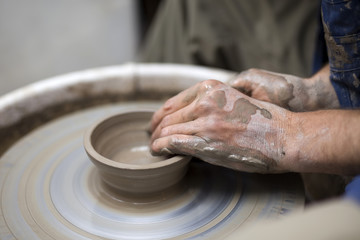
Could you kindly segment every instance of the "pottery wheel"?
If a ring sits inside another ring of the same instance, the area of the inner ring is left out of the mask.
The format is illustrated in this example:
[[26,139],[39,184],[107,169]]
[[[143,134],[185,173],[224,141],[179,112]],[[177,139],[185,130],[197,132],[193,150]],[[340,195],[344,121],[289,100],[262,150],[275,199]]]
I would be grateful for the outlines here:
[[0,204],[0,239],[149,239],[186,238],[210,238],[219,239],[230,234],[236,229],[247,224],[255,224],[258,220],[279,218],[296,209],[303,208],[304,196],[301,182],[299,176],[290,174],[270,175],[247,174],[207,164],[197,160],[193,160],[183,181],[175,187],[155,196],[143,198],[128,198],[108,188],[102,182],[94,166],[88,159],[82,144],[84,130],[104,116],[131,109],[158,109],[159,103],[150,103],[128,102],[124,104],[106,105],[76,112],[54,120],[38,128],[15,143],[0,159],[0,185],[1,189]]

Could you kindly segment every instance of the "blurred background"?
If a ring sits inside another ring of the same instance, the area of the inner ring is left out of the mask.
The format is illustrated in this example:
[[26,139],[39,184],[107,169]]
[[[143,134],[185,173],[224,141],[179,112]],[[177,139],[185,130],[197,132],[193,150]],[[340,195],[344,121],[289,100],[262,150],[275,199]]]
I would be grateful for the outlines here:
[[53,0],[31,0],[27,1],[13,0],[0,0],[0,95],[32,82],[61,74],[85,69],[110,65],[116,65],[135,60],[140,36],[139,2],[131,0],[63,0],[59,1]]
[[214,0],[63,0],[59,1],[51,0],[0,0],[0,96],[32,82],[75,71],[112,65],[117,65],[133,61],[182,63],[208,66],[240,71],[251,67],[255,67],[305,76],[310,74],[317,30],[319,13],[319,0],[288,1],[278,0],[226,0],[222,1]]

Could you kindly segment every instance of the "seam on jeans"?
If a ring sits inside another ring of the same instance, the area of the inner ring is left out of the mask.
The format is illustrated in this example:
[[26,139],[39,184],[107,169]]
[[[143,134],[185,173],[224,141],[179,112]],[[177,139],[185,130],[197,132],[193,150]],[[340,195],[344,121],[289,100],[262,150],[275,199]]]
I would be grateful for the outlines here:
[[329,4],[334,5],[345,3],[347,3],[350,1],[348,0],[322,0],[325,2]]
[[335,39],[335,40],[344,41],[346,41],[341,43],[354,43],[360,41],[360,33],[355,33],[357,34],[341,35],[337,35],[335,36],[328,34],[327,35]]
[[358,71],[360,74],[360,67],[349,69],[341,69],[331,68],[331,67],[330,65],[330,70],[333,72],[339,73],[343,72],[344,73],[355,71]]

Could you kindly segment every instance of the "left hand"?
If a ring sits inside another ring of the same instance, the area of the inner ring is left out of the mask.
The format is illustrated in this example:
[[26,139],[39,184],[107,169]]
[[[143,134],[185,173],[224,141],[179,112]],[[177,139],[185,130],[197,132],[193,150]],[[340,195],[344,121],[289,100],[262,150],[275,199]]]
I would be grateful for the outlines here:
[[260,69],[250,69],[242,72],[236,77],[228,82],[229,85],[253,98],[272,103],[295,112],[312,111],[322,109],[339,108],[339,103],[336,94],[330,80],[330,69],[328,65],[326,65],[318,72],[309,78],[303,78],[292,75],[272,72]]
[[248,172],[278,172],[289,171],[286,165],[286,160],[291,152],[287,145],[288,127],[291,112],[270,103],[263,102],[249,97],[221,82],[214,80],[208,80],[197,84],[168,100],[154,115],[151,122],[151,129],[153,133],[151,141],[151,150],[154,155],[171,154],[181,154],[194,156],[210,163]]

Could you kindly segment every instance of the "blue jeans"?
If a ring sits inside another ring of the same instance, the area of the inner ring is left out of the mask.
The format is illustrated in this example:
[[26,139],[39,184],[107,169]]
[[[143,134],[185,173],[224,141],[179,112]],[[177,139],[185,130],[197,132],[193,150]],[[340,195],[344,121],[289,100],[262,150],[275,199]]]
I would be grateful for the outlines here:
[[356,108],[360,107],[360,0],[322,0],[322,16],[325,39],[327,45],[327,49],[331,73],[330,78],[339,99],[340,104],[342,108]]
[[[360,0],[322,0],[321,4],[323,27],[330,67],[330,80],[337,94],[340,104],[342,108],[360,108]],[[353,179],[353,181],[346,187],[345,196],[354,199],[360,204],[360,174]]]

